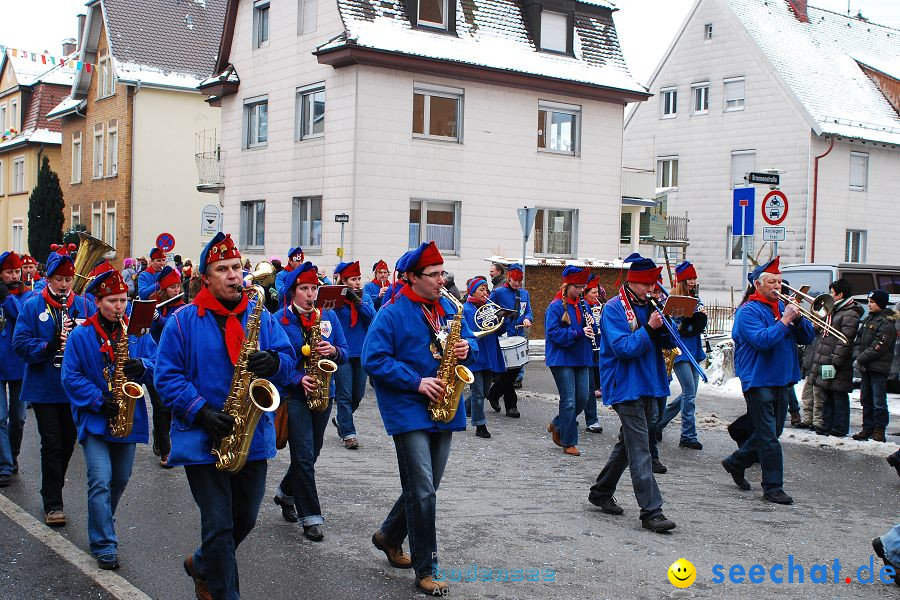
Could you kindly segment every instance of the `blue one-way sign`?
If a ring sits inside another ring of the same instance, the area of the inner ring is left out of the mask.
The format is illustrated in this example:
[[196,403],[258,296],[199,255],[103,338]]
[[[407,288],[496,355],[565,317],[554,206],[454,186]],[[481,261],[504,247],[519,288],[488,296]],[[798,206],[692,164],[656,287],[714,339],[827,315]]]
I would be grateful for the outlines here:
[[733,220],[732,235],[746,235],[751,236],[754,234],[755,194],[755,188],[750,187],[746,188],[735,188],[733,191]]

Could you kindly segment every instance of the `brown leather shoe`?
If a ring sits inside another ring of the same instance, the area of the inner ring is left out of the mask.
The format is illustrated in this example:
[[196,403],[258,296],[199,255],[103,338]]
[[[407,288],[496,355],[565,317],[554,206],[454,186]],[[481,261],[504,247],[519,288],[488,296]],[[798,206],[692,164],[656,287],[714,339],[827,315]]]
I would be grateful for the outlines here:
[[551,434],[553,442],[558,446],[562,447],[561,439],[560,434],[558,430],[555,425],[551,422],[547,427],[547,431]]
[[578,448],[573,446],[571,447],[565,447],[564,452],[566,454],[572,456],[580,456],[581,454]]
[[194,580],[195,588],[195,595],[198,600],[212,600],[212,596],[208,588],[206,580],[199,577],[196,574],[193,567],[193,555],[188,555],[184,561],[183,566],[186,573]]
[[873,441],[880,442],[886,442],[885,433],[885,428],[876,426],[872,434],[869,439]]
[[427,595],[438,596],[446,596],[449,592],[449,586],[447,582],[443,581],[435,581],[432,576],[428,576],[417,579],[416,586],[421,592]]
[[359,448],[359,446],[357,438],[350,438],[345,440],[344,441],[344,445],[346,449],[350,449],[354,450]]
[[49,510],[45,515],[45,522],[47,526],[54,527],[61,527],[67,524],[66,518],[63,510]]
[[412,567],[412,562],[410,557],[403,553],[402,545],[397,546],[393,546],[388,543],[384,537],[383,533],[379,529],[372,537],[372,542],[375,547],[385,553],[390,565],[396,568],[406,569]]

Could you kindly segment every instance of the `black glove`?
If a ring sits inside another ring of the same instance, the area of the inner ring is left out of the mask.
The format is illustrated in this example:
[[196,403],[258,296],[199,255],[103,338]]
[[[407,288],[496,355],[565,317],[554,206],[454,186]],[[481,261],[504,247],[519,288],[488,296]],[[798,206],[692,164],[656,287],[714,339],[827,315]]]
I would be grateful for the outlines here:
[[196,420],[207,433],[212,437],[218,440],[227,435],[233,430],[235,422],[235,418],[206,404],[198,412]]
[[268,377],[274,375],[278,370],[280,365],[280,361],[277,354],[271,351],[256,351],[248,358],[248,365],[251,371],[259,377]]
[[107,418],[113,418],[117,416],[119,409],[118,404],[110,397],[105,397],[104,401],[100,408],[99,412]]
[[359,304],[361,301],[361,299],[357,292],[348,288],[346,292],[346,298],[355,304]]
[[124,372],[125,376],[129,381],[140,382],[142,379],[146,369],[141,359],[128,359],[124,365]]
[[53,340],[48,341],[47,345],[45,349],[47,356],[51,357],[56,355],[56,354],[61,347],[62,343],[61,339],[57,336],[52,339]]

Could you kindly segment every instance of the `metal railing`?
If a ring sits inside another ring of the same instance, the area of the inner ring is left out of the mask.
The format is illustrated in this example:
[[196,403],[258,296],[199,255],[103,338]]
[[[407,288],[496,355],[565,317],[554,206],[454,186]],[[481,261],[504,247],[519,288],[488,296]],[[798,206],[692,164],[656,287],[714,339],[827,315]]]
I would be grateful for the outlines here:
[[667,216],[667,240],[684,241],[688,241],[688,227],[689,219],[687,213],[683,217],[675,216]]
[[204,130],[196,134],[196,145],[195,160],[198,172],[198,190],[216,192],[224,187],[223,158],[223,153],[217,138],[216,130]]

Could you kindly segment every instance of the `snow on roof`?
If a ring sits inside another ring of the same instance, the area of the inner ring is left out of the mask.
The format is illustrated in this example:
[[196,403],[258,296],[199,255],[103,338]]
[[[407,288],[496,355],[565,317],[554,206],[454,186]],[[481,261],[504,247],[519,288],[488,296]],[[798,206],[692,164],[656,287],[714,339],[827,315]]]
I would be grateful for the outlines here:
[[[646,94],[646,89],[634,80],[628,70],[619,45],[612,17],[594,9],[583,12],[576,11],[574,57],[537,51],[527,28],[520,5],[514,0],[457,0],[457,16],[456,35],[413,28],[408,18],[404,0],[337,0],[345,28],[345,33],[319,47],[318,51],[323,52],[351,45],[404,54],[451,61]],[[586,3],[608,8],[609,3],[592,0]]]
[[118,80],[123,83],[139,83],[150,86],[190,90],[195,90],[204,78],[196,75],[187,73],[169,72],[157,68],[131,63],[122,63],[115,59],[116,72]]
[[900,56],[900,31],[887,27],[814,7],[808,6],[809,23],[800,23],[785,0],[727,0],[742,23],[813,120],[813,127],[817,132],[900,145],[900,116],[877,86],[860,68],[853,56],[866,56],[868,60],[888,65],[896,72]]
[[[586,258],[568,259],[552,257],[540,257],[526,256],[525,267],[534,266],[550,266],[563,267],[569,265],[581,267],[621,268],[623,264],[621,259],[607,260],[603,260],[591,258]],[[483,259],[488,262],[495,262],[504,265],[516,263],[522,264],[522,257],[517,257],[513,258],[495,255]]]
[[[74,77],[74,69],[44,63],[40,55],[36,55],[36,60],[31,60],[30,56],[27,58],[20,54],[14,58],[8,49],[6,58],[14,71],[18,85],[29,86],[42,82],[63,85],[71,85]],[[72,57],[59,57],[68,59]]]
[[900,55],[890,59],[878,56],[870,56],[866,53],[862,52],[857,52],[852,55],[856,61],[900,81]]
[[611,9],[612,10],[618,10],[615,5],[612,1],[602,0],[576,0],[579,2]]
[[47,113],[47,117],[52,119],[71,112],[82,107],[86,104],[86,100],[82,99],[75,99],[70,96],[67,97],[55,107]]
[[0,144],[0,152],[10,147],[19,145],[27,142],[36,143],[61,145],[62,141],[62,133],[51,131],[47,129],[38,129],[33,131],[25,132]]

